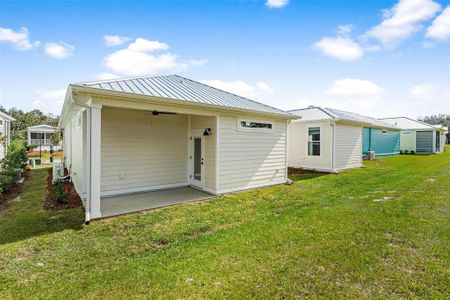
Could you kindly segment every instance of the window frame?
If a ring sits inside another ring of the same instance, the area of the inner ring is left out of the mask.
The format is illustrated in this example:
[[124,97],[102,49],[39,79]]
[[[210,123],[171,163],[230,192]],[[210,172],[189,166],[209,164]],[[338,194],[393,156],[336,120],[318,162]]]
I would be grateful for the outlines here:
[[[315,158],[323,158],[323,141],[324,143],[323,134],[323,128],[322,124],[310,124],[306,126],[305,125],[306,131],[306,140],[305,147],[306,147],[305,151],[306,157],[314,159]],[[311,129],[312,128],[319,128],[319,136],[320,134],[319,144],[320,154],[318,155],[310,155],[309,152],[309,129]]]
[[[248,132],[268,133],[272,133],[274,129],[275,122],[261,119],[238,117],[237,120],[237,131]],[[271,125],[271,128],[259,128],[243,127],[241,123],[242,121],[269,124]]]

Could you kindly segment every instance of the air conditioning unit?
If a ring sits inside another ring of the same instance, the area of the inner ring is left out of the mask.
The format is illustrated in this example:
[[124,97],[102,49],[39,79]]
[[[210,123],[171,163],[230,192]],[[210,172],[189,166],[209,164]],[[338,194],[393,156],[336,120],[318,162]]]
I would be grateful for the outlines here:
[[366,160],[373,160],[375,157],[375,151],[368,151],[366,155]]
[[54,163],[53,166],[53,171],[52,184],[54,184],[59,181],[64,179],[64,164],[62,163]]

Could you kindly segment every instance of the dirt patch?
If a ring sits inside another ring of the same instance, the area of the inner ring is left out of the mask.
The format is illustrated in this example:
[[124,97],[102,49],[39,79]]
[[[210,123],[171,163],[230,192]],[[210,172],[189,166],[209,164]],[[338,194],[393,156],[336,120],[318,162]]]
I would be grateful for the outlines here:
[[327,174],[327,173],[315,171],[313,170],[304,169],[300,168],[295,168],[289,167],[288,170],[288,175],[296,175],[313,174]]
[[394,199],[396,197],[387,196],[386,196],[382,197],[383,198],[373,200],[373,202],[382,202]]
[[434,182],[437,180],[434,178],[430,178],[425,180],[427,182]]
[[[69,182],[70,183],[65,183],[64,187],[67,194],[65,201],[61,203],[56,200],[54,196],[55,187],[52,183],[52,169],[49,169],[47,175],[47,188],[44,203],[44,207],[46,210],[55,211],[74,208],[82,207],[82,202],[79,196],[75,190],[73,183]],[[65,170],[65,175],[67,175],[67,170]]]
[[0,194],[0,211],[6,209],[11,201],[21,195],[24,189],[25,183],[25,181],[29,178],[30,174],[30,170],[28,169],[23,172],[23,176],[24,180],[20,183],[16,183],[13,185],[8,193]]

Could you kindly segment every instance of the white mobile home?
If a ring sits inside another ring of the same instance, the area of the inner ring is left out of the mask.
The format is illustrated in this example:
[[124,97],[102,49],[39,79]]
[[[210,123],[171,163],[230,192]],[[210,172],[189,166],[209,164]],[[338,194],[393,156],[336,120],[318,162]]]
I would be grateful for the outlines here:
[[155,206],[151,203],[135,205],[134,200],[140,197],[130,197],[126,194],[191,187],[214,195],[252,188],[284,183],[287,178],[287,121],[294,118],[291,114],[233,94],[175,75],[169,75],[73,84],[69,86],[61,115],[60,128],[64,130],[64,159],[77,191],[84,201],[86,210],[86,220],[116,214],[108,209],[111,199],[120,199],[117,205],[128,206],[127,212]]
[[[331,172],[335,173],[346,169],[362,167],[362,160],[363,150],[370,147],[378,149],[392,149],[390,150],[384,150],[384,155],[391,155],[398,154],[399,141],[394,138],[398,135],[398,130],[386,123],[372,118],[353,113],[335,109],[311,106],[307,108],[288,111],[291,113],[297,115],[299,119],[291,121],[288,127],[288,167],[309,169],[326,172]],[[371,143],[372,139],[363,138],[363,128],[378,130],[381,132],[378,138]],[[366,140],[370,146],[364,146]]]
[[432,125],[405,117],[397,117],[393,118],[387,118],[379,119],[388,123],[397,128],[401,129],[400,144],[400,148],[402,152],[405,152],[421,154],[426,154],[439,153],[444,151],[446,138],[445,133],[445,129],[441,127],[439,128]]
[[62,145],[56,144],[55,146],[51,136],[55,135],[59,135],[59,128],[48,125],[42,124],[40,125],[31,126],[27,128],[27,145],[33,145],[37,146],[37,150],[49,151],[51,147],[55,150],[60,150]]
[[0,160],[4,158],[6,155],[8,147],[10,143],[11,133],[11,122],[15,121],[15,119],[8,115],[2,112],[0,112]]

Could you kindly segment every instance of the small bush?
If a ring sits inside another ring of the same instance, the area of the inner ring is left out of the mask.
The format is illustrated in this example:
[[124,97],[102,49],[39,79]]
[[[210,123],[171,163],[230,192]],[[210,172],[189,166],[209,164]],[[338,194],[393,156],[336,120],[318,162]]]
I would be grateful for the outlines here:
[[13,182],[17,182],[21,177],[21,171],[19,170],[9,169],[5,169],[7,170],[2,170],[0,171],[0,175],[2,175],[9,176],[13,178]]
[[54,191],[54,199],[59,203],[66,203],[67,193],[65,190],[65,184],[63,181],[59,181],[55,184]]
[[23,144],[19,141],[12,141],[8,148],[7,154],[5,159],[4,159],[2,164],[4,169],[21,169],[23,170],[27,165],[28,158],[27,157],[27,153],[25,148]]
[[5,193],[9,192],[12,186],[14,181],[12,176],[4,175],[0,175],[0,193]]

